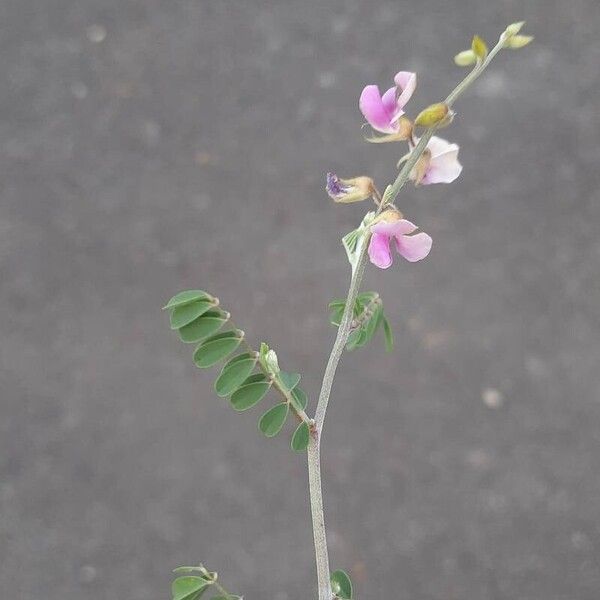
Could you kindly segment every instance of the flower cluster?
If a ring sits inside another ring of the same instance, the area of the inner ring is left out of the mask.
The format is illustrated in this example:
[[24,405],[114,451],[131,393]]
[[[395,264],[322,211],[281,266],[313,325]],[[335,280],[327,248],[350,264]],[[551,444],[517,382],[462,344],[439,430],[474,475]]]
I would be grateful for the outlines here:
[[[414,134],[418,126],[444,126],[452,120],[453,114],[445,103],[436,104],[422,111],[413,122],[405,116],[405,108],[416,88],[417,76],[414,72],[400,71],[394,77],[394,85],[382,94],[377,85],[367,85],[360,94],[359,107],[370,127],[380,134],[367,140],[374,143],[406,141],[410,150],[398,163],[408,160],[419,142],[419,138]],[[422,232],[415,234],[417,227],[403,217],[395,207],[386,207],[370,225],[369,257],[372,263],[383,270],[393,263],[390,247],[393,241],[399,254],[412,263],[421,260],[429,254],[432,244],[432,237]],[[459,145],[432,135],[425,149],[410,171],[409,178],[416,185],[426,185],[438,183],[451,183],[459,177],[462,167],[458,160]],[[381,199],[371,178],[363,176],[351,179],[342,179],[332,173],[328,173],[326,191],[335,202],[346,203],[360,201],[372,198],[379,205]]]
[[[377,85],[369,85],[364,88],[359,101],[359,108],[372,129],[388,135],[373,139],[370,141],[398,141],[406,139],[412,152],[418,141],[411,126],[406,133],[401,132],[401,118],[404,114],[404,108],[414,92],[417,81],[416,73],[401,71],[394,78],[395,86],[387,90],[382,96]],[[411,178],[416,184],[452,183],[460,174],[463,168],[458,161],[458,145],[452,144],[437,136],[433,136],[427,145],[427,151],[421,164],[414,169]],[[445,118],[446,114],[441,115]]]

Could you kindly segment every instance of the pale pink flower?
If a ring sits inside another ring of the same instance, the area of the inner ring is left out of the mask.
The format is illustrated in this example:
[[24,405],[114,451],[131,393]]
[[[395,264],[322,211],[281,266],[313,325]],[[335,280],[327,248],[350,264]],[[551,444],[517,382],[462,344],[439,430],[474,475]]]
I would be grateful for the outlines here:
[[380,221],[371,227],[372,234],[369,245],[368,252],[371,262],[376,266],[384,270],[390,267],[393,261],[390,245],[394,239],[398,253],[411,263],[424,259],[430,252],[432,245],[432,238],[427,234],[423,232],[411,235],[418,228],[412,223],[404,218],[393,221]]
[[459,145],[451,143],[437,136],[433,136],[426,146],[431,156],[423,155],[423,169],[413,169],[410,178],[423,185],[439,183],[450,183],[457,179],[462,171],[462,166],[458,160]]
[[382,97],[378,85],[367,85],[362,91],[359,102],[359,107],[362,113],[372,128],[380,132],[388,134],[398,133],[400,127],[399,119],[404,113],[404,108],[416,88],[416,73],[401,71],[394,77],[395,86],[387,90]]

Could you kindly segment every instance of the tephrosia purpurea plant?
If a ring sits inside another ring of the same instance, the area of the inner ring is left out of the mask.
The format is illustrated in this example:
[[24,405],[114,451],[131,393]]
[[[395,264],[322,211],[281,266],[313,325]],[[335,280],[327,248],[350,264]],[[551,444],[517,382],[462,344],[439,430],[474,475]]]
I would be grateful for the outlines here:
[[[382,300],[376,292],[359,292],[367,260],[383,270],[391,266],[395,253],[410,262],[420,261],[429,255],[433,239],[406,218],[395,204],[400,191],[410,179],[416,186],[453,182],[461,173],[462,167],[458,160],[459,146],[435,135],[436,131],[450,125],[454,118],[454,105],[463,92],[480,76],[501,49],[521,49],[534,38],[519,33],[525,23],[519,22],[508,26],[491,51],[480,36],[474,37],[470,48],[456,55],[455,62],[460,66],[472,68],[468,74],[444,100],[426,107],[412,121],[405,111],[417,84],[416,73],[399,71],[394,78],[394,85],[381,95],[377,85],[367,85],[360,95],[359,108],[373,132],[366,140],[372,143],[407,142],[408,150],[398,161],[399,174],[381,195],[372,178],[365,176],[343,179],[332,173],[327,173],[326,190],[335,203],[349,203],[373,199],[376,208],[365,215],[359,227],[341,238],[351,266],[351,277],[347,298],[330,302],[331,322],[337,329],[337,334],[325,371],[314,415],[309,417],[307,395],[300,385],[301,375],[281,369],[276,352],[263,342],[256,346],[249,342],[216,297],[205,291],[189,290],[178,293],[164,307],[169,311],[171,328],[177,330],[182,342],[197,344],[193,358],[198,367],[205,368],[225,362],[214,384],[216,395],[228,399],[234,411],[243,411],[253,408],[272,391],[276,402],[259,416],[258,428],[267,438],[277,435],[290,417],[297,422],[291,441],[292,450],[307,453],[309,492],[316,560],[319,600],[352,599],[352,586],[349,576],[342,570],[330,571],[324,516],[320,466],[321,435],[337,366],[344,350],[352,350],[367,344],[381,328],[387,350],[393,349],[392,329],[384,313]],[[172,587],[173,600],[198,600],[208,589],[213,591],[212,600],[231,600],[241,598],[227,592],[217,579],[217,574],[199,565],[175,569],[177,573],[185,573],[174,580]]]

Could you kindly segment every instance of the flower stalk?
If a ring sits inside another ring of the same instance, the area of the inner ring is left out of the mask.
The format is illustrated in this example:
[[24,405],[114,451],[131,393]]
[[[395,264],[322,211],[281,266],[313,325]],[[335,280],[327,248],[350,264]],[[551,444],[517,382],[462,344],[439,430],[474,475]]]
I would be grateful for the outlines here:
[[[364,237],[359,251],[357,263],[352,275],[343,314],[331,352],[325,369],[315,415],[315,422],[308,448],[308,466],[310,502],[313,528],[318,585],[318,600],[332,600],[328,549],[325,527],[320,462],[320,455],[323,427],[336,371],[347,341],[353,316],[353,308],[360,289],[365,269],[369,236]],[[429,142],[437,129],[445,124],[440,120],[426,129],[408,157],[394,182],[386,188],[376,212],[376,217],[388,206],[394,203],[400,191],[410,178],[413,169],[425,151]],[[450,110],[455,102],[482,73],[505,44],[508,35],[503,32],[498,42],[485,58],[478,60],[471,72],[462,80],[443,102]]]

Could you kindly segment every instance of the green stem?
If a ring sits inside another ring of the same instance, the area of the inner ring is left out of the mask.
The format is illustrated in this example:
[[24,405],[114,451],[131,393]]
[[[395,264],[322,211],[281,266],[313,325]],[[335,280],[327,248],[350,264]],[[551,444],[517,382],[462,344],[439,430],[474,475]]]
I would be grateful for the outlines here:
[[[273,376],[273,385],[280,393],[283,397],[287,403],[289,407],[294,413],[299,420],[305,422],[310,428],[313,424],[312,418],[311,420],[303,409],[299,408],[295,405],[290,392],[285,388],[278,377],[279,376]],[[264,369],[265,374],[269,375],[269,373]]]

